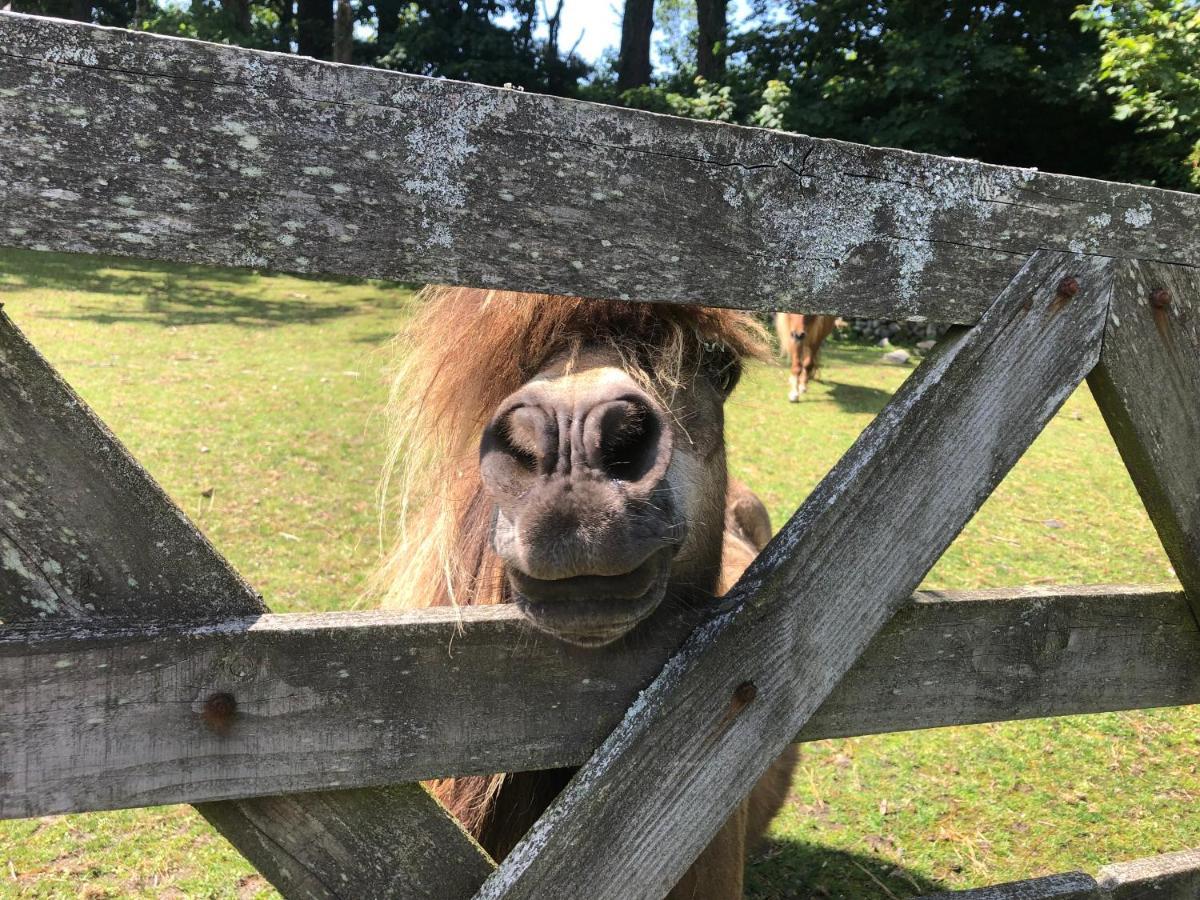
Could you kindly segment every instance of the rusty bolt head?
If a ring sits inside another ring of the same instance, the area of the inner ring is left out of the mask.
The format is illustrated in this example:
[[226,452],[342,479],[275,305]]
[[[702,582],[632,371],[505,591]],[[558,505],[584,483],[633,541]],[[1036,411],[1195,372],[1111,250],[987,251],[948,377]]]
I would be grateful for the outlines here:
[[740,684],[734,691],[734,699],[738,704],[743,706],[753,701],[757,695],[757,688],[753,681],[747,681]]
[[230,693],[213,693],[203,704],[202,715],[205,722],[211,729],[219,734],[227,733],[233,722],[237,709],[236,699]]
[[1171,303],[1171,297],[1169,291],[1160,287],[1151,291],[1149,299],[1154,309],[1163,309]]
[[1060,281],[1057,290],[1058,295],[1069,299],[1074,297],[1079,292],[1080,286],[1078,280],[1072,276],[1067,276]]

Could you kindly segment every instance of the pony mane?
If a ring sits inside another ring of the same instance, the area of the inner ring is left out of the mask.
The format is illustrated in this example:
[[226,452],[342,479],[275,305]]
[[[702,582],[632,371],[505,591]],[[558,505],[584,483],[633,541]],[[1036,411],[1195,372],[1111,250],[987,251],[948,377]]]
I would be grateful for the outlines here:
[[381,491],[382,515],[399,526],[394,546],[369,587],[385,608],[491,604],[508,600],[501,565],[490,547],[491,510],[478,473],[478,443],[483,429],[501,402],[561,353],[576,354],[586,345],[604,344],[616,350],[628,372],[670,408],[670,394],[694,376],[703,344],[720,341],[741,358],[768,358],[765,329],[749,314],[730,310],[679,305],[589,301],[573,297],[431,285],[418,295],[418,310],[394,342],[395,357],[389,402],[389,449]]

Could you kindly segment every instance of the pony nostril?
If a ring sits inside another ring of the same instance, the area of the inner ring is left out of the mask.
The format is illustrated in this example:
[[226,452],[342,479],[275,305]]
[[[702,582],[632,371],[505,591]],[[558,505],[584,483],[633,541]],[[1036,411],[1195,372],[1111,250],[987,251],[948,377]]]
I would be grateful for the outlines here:
[[550,432],[553,421],[538,409],[530,407],[518,407],[504,417],[499,424],[500,435],[507,446],[504,448],[515,461],[529,472],[537,472],[540,463],[544,462],[553,453],[555,442]]
[[585,429],[588,463],[615,480],[637,482],[655,467],[660,454],[662,433],[661,418],[643,403],[637,400],[618,400],[603,405],[589,414]]
[[523,490],[528,477],[553,468],[556,451],[556,432],[553,418],[536,407],[518,406],[500,415],[485,429],[481,443],[481,473],[486,483],[503,492]]

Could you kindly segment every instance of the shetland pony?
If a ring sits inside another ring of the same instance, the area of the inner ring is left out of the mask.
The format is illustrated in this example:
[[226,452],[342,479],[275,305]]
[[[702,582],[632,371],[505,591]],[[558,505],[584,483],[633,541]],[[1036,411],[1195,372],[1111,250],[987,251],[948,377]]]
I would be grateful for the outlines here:
[[[743,360],[767,356],[766,336],[755,320],[739,312],[685,306],[590,302],[568,297],[436,287],[422,293],[419,310],[401,338],[390,404],[393,432],[390,486],[402,525],[399,542],[375,580],[385,607],[515,603],[532,627],[569,644],[594,648],[652,630],[680,607],[696,608],[729,588],[766,542],[772,530],[764,507],[748,489],[727,476],[722,405],[737,383]],[[504,857],[568,782],[571,769],[435,781],[433,791],[497,860]],[[713,900],[741,897],[745,853],[783,803],[795,762],[791,751],[778,759],[669,896]]]
[[776,314],[775,323],[781,354],[790,355],[789,402],[798,402],[801,394],[805,393],[818,365],[818,357],[821,345],[835,327],[836,317],[825,315],[814,315],[780,312]]

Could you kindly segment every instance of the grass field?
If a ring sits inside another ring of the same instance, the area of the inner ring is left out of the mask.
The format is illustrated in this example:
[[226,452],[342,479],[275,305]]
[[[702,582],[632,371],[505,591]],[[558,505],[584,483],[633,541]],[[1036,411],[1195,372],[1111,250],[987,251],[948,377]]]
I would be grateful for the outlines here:
[[[381,459],[384,346],[404,315],[409,292],[385,284],[333,282],[64,256],[6,252],[0,255],[0,298],[7,312],[278,612],[352,607],[379,551],[374,491]],[[1004,724],[808,744],[791,796],[766,852],[749,866],[751,897],[906,898],[941,887],[967,887],[1200,845],[1200,820],[1189,807],[1200,798],[1200,715],[1187,709]],[[929,586],[956,588],[1044,583],[1173,581],[1173,575],[1086,390],[1079,391],[929,576]],[[175,807],[0,823],[0,897],[272,897],[260,877],[189,808]],[[800,405],[785,403],[785,377],[778,368],[754,367],[730,404],[731,467],[765,499],[778,527],[912,370],[885,366],[876,348],[830,344],[821,380]]]

